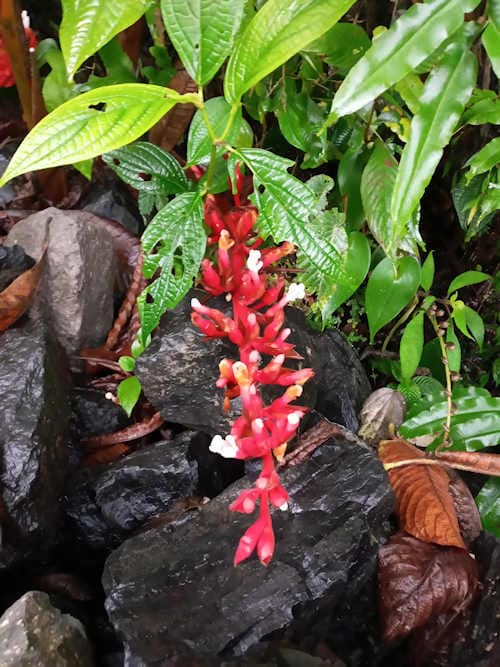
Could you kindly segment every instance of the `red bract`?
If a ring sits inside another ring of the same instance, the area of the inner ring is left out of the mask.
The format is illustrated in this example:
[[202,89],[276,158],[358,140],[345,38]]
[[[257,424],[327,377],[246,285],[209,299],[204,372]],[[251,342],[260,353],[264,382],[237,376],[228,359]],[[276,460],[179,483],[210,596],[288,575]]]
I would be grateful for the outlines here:
[[[15,85],[15,81],[9,57],[4,47],[2,38],[0,36],[0,87],[10,87]],[[37,44],[37,40],[34,32],[29,26],[30,24],[28,15],[26,11],[22,11],[22,18],[29,49],[34,50]]]
[[[237,192],[232,206],[224,195],[208,195],[205,202],[205,221],[210,229],[209,244],[217,247],[213,261],[204,259],[201,269],[201,285],[212,295],[225,295],[232,306],[232,316],[200,303],[196,298],[192,300],[192,322],[209,338],[226,337],[239,348],[239,360],[223,359],[219,364],[220,375],[216,386],[225,389],[225,409],[229,408],[230,400],[240,395],[243,413],[233,423],[230,434],[224,438],[218,435],[213,438],[210,450],[225,457],[241,459],[262,458],[262,470],[253,489],[243,491],[229,509],[250,515],[260,504],[259,517],[247,530],[241,539],[234,558],[235,565],[249,557],[256,550],[260,560],[265,566],[271,561],[274,550],[274,536],[269,505],[285,510],[288,506],[288,495],[276,473],[274,460],[283,456],[288,441],[295,436],[297,428],[306,408],[291,403],[302,394],[302,386],[313,374],[312,369],[291,369],[284,366],[286,358],[300,358],[292,343],[286,342],[291,330],[283,327],[285,317],[284,308],[290,302],[304,297],[304,285],[292,284],[286,292],[284,281],[272,279],[266,268],[296,250],[292,243],[283,243],[277,247],[260,249],[263,241],[254,230],[258,212],[252,205],[240,205],[244,198],[241,193],[243,179],[237,167]],[[283,394],[268,405],[264,404],[259,389],[264,383],[287,387]],[[261,354],[271,355],[271,360],[262,366]]]

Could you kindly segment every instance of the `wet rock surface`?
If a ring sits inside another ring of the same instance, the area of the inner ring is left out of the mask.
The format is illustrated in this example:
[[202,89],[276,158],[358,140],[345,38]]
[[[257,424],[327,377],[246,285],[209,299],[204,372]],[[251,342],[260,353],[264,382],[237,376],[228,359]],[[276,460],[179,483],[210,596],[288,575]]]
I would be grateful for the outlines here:
[[[148,398],[167,420],[215,434],[228,432],[233,419],[240,414],[239,400],[233,400],[230,412],[226,413],[222,410],[223,392],[215,387],[220,359],[225,357],[236,358],[237,350],[227,340],[213,339],[206,341],[190,320],[190,295],[176,309],[165,316],[150,346],[137,361],[136,373]],[[339,333],[333,330],[320,334],[308,328],[302,313],[298,309],[287,308],[285,325],[293,330],[290,339],[304,358],[296,367],[312,367],[316,374],[305,386],[301,402],[313,408],[330,420],[357,431],[357,412],[370,390],[366,375],[354,350],[344,341]],[[223,300],[215,299],[209,302],[212,307],[228,308]]]
[[0,292],[2,291],[21,274],[32,267],[36,262],[28,255],[24,251],[20,246],[15,246],[11,247],[0,245]]
[[70,400],[71,404],[71,415],[70,430],[75,440],[79,438],[83,438],[105,433],[111,433],[124,428],[130,424],[130,420],[122,408],[106,398],[104,392],[88,388],[76,387],[71,390]]
[[94,662],[91,648],[82,625],[78,620],[67,614],[62,614],[59,610],[52,606],[48,595],[38,591],[32,591],[27,593],[8,609],[0,618],[0,658],[2,667],[94,667]]
[[374,578],[378,545],[390,530],[387,519],[393,507],[393,495],[381,465],[367,448],[342,441],[329,441],[307,462],[284,471],[282,479],[292,498],[288,512],[275,512],[273,518],[276,537],[276,554],[270,565],[265,570],[255,558],[234,569],[231,556],[239,539],[250,522],[247,517],[229,512],[228,505],[242,488],[249,486],[247,478],[237,482],[195,514],[187,515],[175,525],[147,531],[124,542],[107,560],[103,580],[107,595],[106,608],[115,627],[124,638],[128,654],[127,665],[164,665],[175,655],[198,656],[239,656],[270,632],[286,629],[291,632],[307,619],[307,631],[314,634],[314,620],[320,612],[331,616],[353,579],[361,585]]
[[9,519],[0,548],[0,569],[15,557],[15,551],[50,545],[55,536],[60,511],[59,496],[62,491],[67,464],[67,455],[64,437],[69,411],[67,396],[67,373],[65,357],[57,344],[49,339],[42,324],[27,319],[0,335],[0,435],[1,477],[3,503]]
[[107,232],[91,222],[93,214],[81,211],[63,211],[52,207],[34,214],[17,223],[7,236],[6,245],[21,245],[25,252],[37,260],[41,256],[43,245],[47,244],[46,263],[36,301],[30,314],[43,318],[52,329],[57,339],[68,353],[78,352],[83,346],[91,347],[99,345],[105,338],[113,322],[113,289],[115,273],[115,257],[112,241]]

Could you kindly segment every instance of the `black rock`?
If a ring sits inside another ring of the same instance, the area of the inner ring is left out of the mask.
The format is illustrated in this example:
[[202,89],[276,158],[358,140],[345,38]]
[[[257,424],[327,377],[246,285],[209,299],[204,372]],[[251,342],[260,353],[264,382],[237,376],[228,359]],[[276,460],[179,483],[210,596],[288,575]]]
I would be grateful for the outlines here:
[[76,439],[93,436],[98,434],[111,433],[124,428],[130,424],[130,420],[123,409],[106,398],[103,392],[87,388],[76,387],[71,390],[70,400],[72,413],[70,427],[72,436]]
[[[181,424],[213,434],[229,432],[232,420],[241,413],[239,399],[233,400],[230,412],[226,413],[222,410],[223,392],[215,387],[220,359],[227,357],[237,359],[237,349],[225,339],[203,340],[203,336],[191,323],[190,295],[178,307],[165,316],[151,344],[137,361],[136,374],[148,399],[168,421]],[[287,308],[285,325],[293,329],[290,338],[303,358],[295,367],[312,367],[317,374],[304,385],[304,393],[300,402],[313,408],[328,419],[345,426],[353,431],[357,430],[357,413],[370,390],[369,382],[356,354],[337,331],[333,330],[320,334],[307,327],[303,313],[297,309]],[[209,303],[212,307],[228,308],[223,299],[215,299]]]
[[42,324],[28,320],[0,334],[0,438],[1,478],[3,503],[9,519],[4,536],[4,543],[0,549],[0,569],[13,559],[15,548],[29,549],[49,546],[54,538],[59,514],[59,496],[62,491],[67,465],[67,456],[64,439],[69,411],[67,397],[67,375],[65,357],[55,342],[47,340]]
[[35,260],[25,253],[21,246],[17,246],[9,247],[4,245],[0,245],[0,291],[2,291],[21,274],[32,267],[35,263]]
[[332,614],[354,578],[364,583],[374,578],[378,546],[390,530],[386,520],[393,508],[393,495],[381,464],[366,447],[330,440],[307,462],[284,471],[281,479],[291,495],[290,511],[273,513],[273,521],[276,537],[276,553],[270,565],[264,569],[255,557],[235,568],[232,563],[233,553],[244,530],[255,518],[229,512],[227,504],[252,483],[246,478],[237,482],[194,515],[187,515],[177,524],[152,530],[128,539],[108,558],[102,581],[107,595],[106,607],[112,623],[124,639],[128,666],[141,665],[148,667],[171,664],[174,656],[211,657],[221,654],[227,658],[243,654],[267,634],[287,628],[290,632],[303,618],[308,620],[307,632],[312,632],[317,614]]
[[79,537],[94,549],[107,548],[119,544],[128,534],[144,525],[150,518],[169,511],[175,501],[194,495],[197,490],[198,477],[196,464],[188,459],[188,449],[194,433],[186,432],[167,442],[160,443],[132,453],[125,458],[114,463],[78,470],[69,480],[67,486],[68,501],[66,511],[71,518]]

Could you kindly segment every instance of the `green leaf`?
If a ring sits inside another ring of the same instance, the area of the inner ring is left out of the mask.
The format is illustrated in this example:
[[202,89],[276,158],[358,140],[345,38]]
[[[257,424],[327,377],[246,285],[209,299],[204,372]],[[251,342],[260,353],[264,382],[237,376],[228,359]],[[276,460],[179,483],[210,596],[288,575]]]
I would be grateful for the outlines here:
[[43,118],[31,131],[18,148],[0,181],[0,187],[15,176],[32,170],[43,169],[78,162],[118,148],[139,138],[178,102],[191,103],[199,101],[197,95],[182,95],[172,90],[148,84],[121,84],[90,91],[68,101]]
[[496,29],[498,31],[500,31],[500,0],[488,0],[488,15],[489,19]]
[[500,78],[500,30],[496,28],[494,24],[490,23],[483,32],[482,37],[482,42],[487,54],[490,58],[491,64],[496,76]]
[[351,284],[344,268],[344,259],[333,244],[326,239],[319,238],[309,223],[309,219],[317,210],[317,200],[312,190],[299,180],[287,173],[287,169],[292,166],[293,162],[264,150],[251,148],[235,151],[254,174],[254,200],[259,212],[258,222],[261,234],[265,236],[271,235],[276,242],[288,241],[297,245],[301,268],[305,269],[301,277],[310,291],[321,290],[324,285],[338,282],[344,285]]
[[[488,391],[475,387],[454,389],[452,397],[454,408],[451,418],[450,438],[452,443],[451,449],[456,450],[475,451],[498,444],[500,432],[500,397],[491,397]],[[444,392],[437,392],[426,396],[409,409],[406,419],[399,429],[399,433],[403,438],[412,439],[419,436],[433,434],[437,436],[432,448],[439,442],[447,412],[447,402]]]
[[492,94],[476,101],[466,109],[461,119],[461,124],[465,124],[478,125],[487,123],[496,124],[500,124],[500,97],[492,91],[485,91],[481,90],[476,92],[489,93]]
[[401,258],[396,269],[390,257],[384,258],[374,269],[369,279],[366,289],[365,300],[370,332],[370,343],[372,343],[377,332],[397,315],[409,303],[416,292],[420,283],[421,269],[416,259],[412,257],[406,256]]
[[[445,40],[463,25],[464,4],[462,0],[432,0],[423,4],[417,3],[407,11],[386,31],[375,40],[372,46],[351,70],[335,95],[331,109],[331,121],[360,109],[371,102],[379,95],[409,74],[430,55]],[[477,5],[478,1],[470,4]]]
[[340,159],[337,172],[337,177],[339,190],[345,201],[347,225],[349,230],[359,229],[363,223],[364,218],[363,205],[361,195],[361,184],[362,176],[369,154],[364,145],[359,148],[353,147],[348,149]]
[[418,366],[422,355],[424,340],[424,332],[423,327],[424,317],[424,313],[420,310],[406,326],[403,333],[400,344],[400,352],[401,374],[403,384],[409,385],[414,373]]
[[121,179],[139,191],[165,195],[181,193],[189,189],[188,182],[183,170],[177,160],[157,146],[147,142],[137,142],[131,145],[110,152],[103,155],[103,161],[113,169]]
[[306,46],[304,51],[324,56],[325,61],[330,65],[337,68],[341,74],[347,73],[361,57],[371,47],[371,42],[365,30],[359,25],[351,23],[337,23],[322,36]]
[[478,174],[488,171],[499,164],[500,164],[500,137],[498,137],[493,139],[467,161],[465,165],[469,167],[471,176],[472,177]]
[[134,371],[135,367],[135,362],[136,364],[134,357],[128,356],[121,356],[118,360],[119,365],[122,370],[130,373]]
[[112,4],[107,0],[62,0],[63,16],[59,32],[61,48],[65,58],[68,77],[72,78],[79,66],[112,38],[120,32],[138,20],[145,12],[149,4],[149,0],[121,0]]
[[196,192],[188,192],[179,195],[168,203],[151,221],[142,238],[142,243],[145,254],[143,273],[149,279],[160,273],[146,288],[138,298],[138,304],[142,327],[141,339],[144,345],[147,337],[156,327],[165,311],[176,306],[192,286],[204,254],[206,242],[206,236],[203,225],[203,213],[200,195]]
[[170,39],[190,76],[201,86],[207,84],[217,72],[230,52],[243,15],[244,0],[161,0],[161,13]]
[[236,42],[228,64],[224,80],[224,91],[226,99],[231,103],[237,102],[246,91],[285,62],[309,43],[319,37],[338,21],[341,17],[354,4],[354,0],[268,0],[249,23]]
[[448,365],[451,372],[459,373],[461,365],[461,348],[460,343],[455,333],[453,323],[450,322],[446,332],[446,338],[447,348],[446,352],[448,361]]
[[452,304],[452,317],[458,329],[467,337],[473,339],[467,328],[467,321],[464,301],[457,299]]
[[476,341],[481,351],[483,344],[484,340],[484,336],[485,330],[484,323],[480,315],[474,310],[468,306],[465,306],[465,310],[467,326],[472,335]]
[[[421,285],[425,291],[429,291],[432,285],[434,278],[435,270],[435,266],[434,259],[432,251],[426,258],[422,266]],[[427,309],[430,306],[426,306]]]
[[[201,110],[198,110],[193,117],[189,130],[187,152],[188,165],[194,165],[207,161],[210,157],[212,144],[212,140],[208,132]],[[219,138],[223,133],[229,120],[231,113],[231,106],[227,103],[223,97],[216,97],[207,101],[204,106],[206,115],[213,131],[215,138]],[[233,123],[229,132],[225,139],[229,144],[233,145],[241,130],[242,124],[241,108],[235,112]],[[225,149],[222,146],[218,151],[222,153]]]
[[117,396],[121,406],[130,418],[132,411],[136,404],[142,389],[140,382],[135,376],[130,376],[120,382],[117,389]]
[[494,477],[492,476],[485,484],[479,493],[476,497],[476,501],[481,517],[483,528],[493,534],[500,539],[500,477]]
[[45,39],[38,44],[36,52],[37,62],[38,67],[40,68],[47,63],[50,66],[51,70],[43,80],[42,89],[42,93],[47,111],[50,112],[69,99],[75,96],[77,92],[73,83],[68,81],[67,77],[66,66],[62,53],[53,39]]
[[453,279],[450,284],[448,288],[447,295],[449,295],[463,287],[473,285],[482,282],[491,278],[491,276],[485,273],[478,271],[467,271],[460,274]]
[[407,222],[418,203],[442,155],[444,146],[448,144],[456,125],[471,94],[475,83],[477,68],[476,59],[466,47],[463,40],[451,43],[446,50],[440,63],[429,76],[425,84],[419,110],[412,120],[409,140],[403,151],[394,188],[391,206],[391,216],[399,228]]

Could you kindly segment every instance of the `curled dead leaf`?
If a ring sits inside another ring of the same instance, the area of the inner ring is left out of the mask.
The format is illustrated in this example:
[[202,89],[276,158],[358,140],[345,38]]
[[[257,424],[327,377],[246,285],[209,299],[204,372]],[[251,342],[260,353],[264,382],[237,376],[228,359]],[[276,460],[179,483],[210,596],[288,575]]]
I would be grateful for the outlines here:
[[369,444],[377,445],[380,440],[388,439],[399,427],[404,419],[406,411],[406,404],[402,395],[398,391],[385,387],[371,393],[365,401],[363,405],[359,416],[360,424],[358,435]]
[[468,487],[462,479],[459,474],[450,468],[447,471],[450,478],[449,491],[452,497],[459,522],[460,531],[464,540],[467,545],[471,544],[479,535],[482,529],[481,520],[478,508]]
[[118,443],[113,445],[94,451],[85,457],[83,461],[83,465],[94,465],[111,462],[116,460],[130,451],[131,447],[122,443]]
[[423,542],[406,533],[400,532],[392,537],[379,551],[378,577],[379,603],[383,627],[383,639],[387,642],[404,637],[416,629],[424,626],[440,615],[449,612],[462,613],[472,604],[480,588],[476,562],[466,551]]
[[[396,496],[396,510],[401,527],[412,535],[426,542],[434,542],[438,544],[466,548],[461,535],[453,499],[449,492],[449,477],[445,469],[439,465],[426,465],[410,464],[392,469],[387,473]],[[380,442],[379,457],[385,465],[413,459],[426,461],[426,455],[405,440],[389,440]]]
[[148,419],[142,422],[137,423],[115,432],[111,433],[93,436],[81,440],[81,443],[84,448],[90,451],[98,450],[101,448],[110,448],[111,445],[116,445],[135,440],[151,433],[160,427],[165,421],[158,411]]
[[30,269],[24,272],[19,276],[7,287],[0,294],[0,331],[4,331],[18,320],[29,308],[32,304],[43,270],[46,247],[45,246],[37,263]]
[[447,451],[436,451],[434,455],[440,461],[447,464],[453,468],[478,473],[489,475],[500,476],[500,455],[483,452]]

